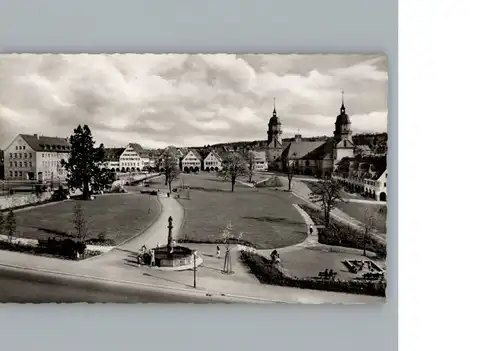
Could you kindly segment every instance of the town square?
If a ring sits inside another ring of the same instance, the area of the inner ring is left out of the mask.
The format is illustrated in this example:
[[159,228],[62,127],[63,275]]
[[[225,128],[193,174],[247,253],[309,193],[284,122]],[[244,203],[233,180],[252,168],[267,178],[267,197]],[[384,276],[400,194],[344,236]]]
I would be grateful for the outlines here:
[[[383,303],[387,286],[387,180],[387,70],[384,56],[366,55],[345,58],[334,54],[330,60],[302,57],[287,61],[296,74],[276,73],[275,55],[155,55],[146,59],[117,55],[107,61],[100,54],[79,59],[77,55],[13,55],[0,58],[13,67],[37,66],[42,73],[15,73],[13,87],[51,90],[46,110],[21,109],[23,97],[13,99],[11,105],[2,102],[0,115],[10,127],[9,133],[1,134],[0,177],[0,277],[7,288],[0,295],[1,302],[94,302],[299,303]],[[91,90],[71,88],[72,95],[56,92],[57,85],[70,90],[66,77],[77,85],[79,76],[68,69],[95,64],[104,70],[112,62],[123,77],[110,76],[102,85],[91,69],[85,79],[97,79]],[[227,99],[234,84],[242,95],[254,101],[254,105],[224,106],[217,96]],[[14,128],[20,120],[20,110],[35,121],[20,130]],[[195,94],[184,80],[202,80],[206,87]],[[43,288],[43,279],[55,279],[61,288]],[[172,95],[196,105],[191,112],[185,103],[174,104]],[[210,108],[201,105],[209,94],[218,103]],[[57,118],[63,126],[45,124],[51,118]],[[81,118],[74,121],[65,114],[81,113]],[[293,68],[295,60],[303,60],[303,66]],[[26,287],[40,285],[34,294]],[[144,60],[152,66],[143,66],[135,60]],[[109,99],[123,102],[107,106]],[[165,111],[164,100],[171,110]]]

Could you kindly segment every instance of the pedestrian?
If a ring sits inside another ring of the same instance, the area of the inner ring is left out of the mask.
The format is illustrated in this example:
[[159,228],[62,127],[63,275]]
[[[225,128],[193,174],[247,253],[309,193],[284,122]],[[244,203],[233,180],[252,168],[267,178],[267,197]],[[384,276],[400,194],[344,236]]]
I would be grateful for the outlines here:
[[161,247],[160,246],[159,242],[157,242],[156,247],[157,248]]
[[309,234],[312,235],[313,233],[313,226],[314,225],[310,224],[309,229]]
[[155,251],[156,250],[152,249],[150,251],[151,260],[150,265],[151,267],[155,266]]
[[170,192],[167,192],[167,197],[170,198]]
[[217,244],[216,250],[216,254],[218,259],[220,259],[220,248]]

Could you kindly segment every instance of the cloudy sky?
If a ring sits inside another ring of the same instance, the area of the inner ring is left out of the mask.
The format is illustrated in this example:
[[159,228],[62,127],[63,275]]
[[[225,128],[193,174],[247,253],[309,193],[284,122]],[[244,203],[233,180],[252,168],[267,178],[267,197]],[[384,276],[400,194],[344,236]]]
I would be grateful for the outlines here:
[[367,132],[385,132],[387,128],[387,60],[385,56],[373,55],[164,55],[129,54],[125,55],[0,55],[0,147],[5,148],[17,133],[40,134],[50,136],[68,136],[78,124],[89,124],[97,141],[109,146],[123,147],[129,142],[137,142],[146,147],[163,147],[168,145],[195,146],[242,140],[266,140],[267,123],[272,113],[274,96],[278,113],[283,125],[284,137],[293,136],[299,128],[302,136],[331,135],[341,102],[341,89],[343,89],[347,112],[350,116],[354,133]]

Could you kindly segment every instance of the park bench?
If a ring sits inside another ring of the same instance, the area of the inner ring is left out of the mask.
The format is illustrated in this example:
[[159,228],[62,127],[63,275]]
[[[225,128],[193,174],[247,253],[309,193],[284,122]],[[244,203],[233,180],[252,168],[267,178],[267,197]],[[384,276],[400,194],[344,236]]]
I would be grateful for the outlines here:
[[318,274],[319,277],[325,279],[331,279],[337,276],[338,273],[333,271],[332,269],[328,270],[329,269],[325,269],[325,271],[320,271]]

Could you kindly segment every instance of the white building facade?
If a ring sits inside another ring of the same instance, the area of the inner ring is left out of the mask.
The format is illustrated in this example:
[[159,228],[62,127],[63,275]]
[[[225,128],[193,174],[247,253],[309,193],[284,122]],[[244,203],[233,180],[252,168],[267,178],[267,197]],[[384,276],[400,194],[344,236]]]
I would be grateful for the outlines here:
[[194,150],[189,150],[185,157],[183,158],[181,162],[182,170],[187,171],[197,171],[201,170],[202,162],[201,155],[200,157],[199,153]]
[[205,158],[203,162],[203,168],[204,170],[213,171],[219,171],[222,167],[222,159],[219,155],[212,151]]
[[62,160],[68,160],[70,152],[70,144],[66,138],[40,136],[36,134],[33,135],[21,134],[16,136],[9,146],[4,150],[5,160],[5,180],[33,180],[45,182],[49,181],[60,182],[65,181],[67,174],[61,163]]

